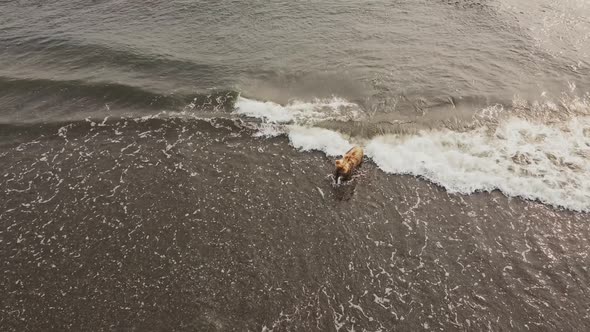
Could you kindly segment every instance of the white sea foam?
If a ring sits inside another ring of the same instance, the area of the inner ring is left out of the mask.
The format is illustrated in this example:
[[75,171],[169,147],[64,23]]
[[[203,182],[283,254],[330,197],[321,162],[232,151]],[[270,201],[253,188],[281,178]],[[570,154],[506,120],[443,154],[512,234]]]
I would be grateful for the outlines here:
[[329,156],[340,156],[353,146],[339,133],[326,129],[314,127],[304,127],[295,125],[289,127],[289,140],[292,145],[302,151],[310,151],[314,150],[323,152]]
[[[542,120],[536,121],[534,117],[511,116],[505,110],[500,116],[494,112],[482,112],[478,120],[485,120],[485,114],[493,118],[475,129],[463,132],[446,129],[424,130],[415,135],[389,135],[376,137],[364,144],[365,152],[383,171],[395,174],[409,174],[423,177],[446,188],[451,193],[469,194],[473,192],[499,190],[508,196],[521,197],[572,210],[590,212],[590,117],[578,109],[586,110],[588,105],[577,99],[572,99],[573,104],[566,107],[570,111],[569,120],[551,121],[537,114]],[[357,108],[340,99],[315,103],[294,103],[284,106],[268,102],[259,102],[241,98],[238,104],[238,114],[264,119],[264,124],[274,126],[269,132],[261,131],[260,136],[271,136],[279,132],[288,134],[291,145],[303,151],[319,150],[330,156],[338,156],[346,152],[352,145],[350,139],[337,132],[312,126],[314,122],[330,118],[344,120]],[[285,122],[294,123],[290,125],[280,125]],[[497,106],[489,109],[498,111]],[[332,110],[323,114],[326,109]]]
[[477,191],[490,191],[498,189],[508,196],[517,196],[579,211],[590,211],[590,117],[572,119],[558,127],[544,124],[537,124],[518,118],[510,118],[503,121],[491,132],[485,127],[467,132],[456,132],[448,130],[422,131],[418,135],[406,137],[398,136],[381,136],[370,141],[365,148],[368,156],[385,172],[397,174],[410,174],[424,177],[444,187],[450,192],[468,194]]
[[236,103],[236,113],[246,116],[261,119],[269,123],[281,123],[312,124],[319,121],[330,120],[353,120],[359,117],[359,110],[358,105],[336,97],[325,100],[315,100],[311,102],[294,101],[286,105],[281,105],[269,101],[265,102],[239,97]]
[[267,138],[276,137],[282,135],[285,133],[284,128],[275,124],[272,124],[264,123],[257,126],[257,130],[255,134],[252,136],[257,137]]

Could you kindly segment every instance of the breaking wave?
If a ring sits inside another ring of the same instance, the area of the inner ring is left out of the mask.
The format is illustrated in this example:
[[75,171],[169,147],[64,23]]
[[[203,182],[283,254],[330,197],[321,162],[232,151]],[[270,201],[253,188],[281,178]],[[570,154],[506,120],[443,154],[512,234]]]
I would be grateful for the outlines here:
[[408,174],[425,178],[443,187],[450,193],[470,194],[475,192],[499,190],[508,196],[537,200],[546,204],[577,211],[590,212],[590,97],[586,95],[582,97],[564,95],[557,104],[549,101],[530,103],[516,99],[511,107],[496,105],[485,108],[476,113],[471,121],[463,125],[460,129],[444,127],[418,130],[411,134],[389,134],[370,137],[357,137],[316,125],[325,120],[348,122],[363,119],[364,115],[358,106],[341,99],[319,100],[312,102],[294,102],[283,106],[270,102],[262,102],[238,97],[235,114],[262,119],[258,136],[276,136],[282,134],[287,135],[292,146],[303,151],[318,150],[329,156],[338,156],[355,144],[363,146],[368,157],[383,171],[393,174]]

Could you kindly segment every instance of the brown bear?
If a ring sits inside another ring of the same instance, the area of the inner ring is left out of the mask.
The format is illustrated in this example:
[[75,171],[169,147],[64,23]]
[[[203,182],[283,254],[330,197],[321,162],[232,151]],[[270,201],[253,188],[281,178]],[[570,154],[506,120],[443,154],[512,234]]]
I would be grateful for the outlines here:
[[336,160],[335,164],[336,168],[334,175],[336,182],[339,182],[339,178],[342,178],[344,180],[350,180],[354,171],[361,166],[363,159],[364,154],[362,148],[355,146],[343,155],[342,159]]

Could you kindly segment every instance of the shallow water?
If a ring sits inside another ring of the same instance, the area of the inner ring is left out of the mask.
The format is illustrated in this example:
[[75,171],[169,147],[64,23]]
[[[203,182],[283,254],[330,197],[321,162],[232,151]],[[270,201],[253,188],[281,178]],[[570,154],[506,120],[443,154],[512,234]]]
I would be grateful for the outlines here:
[[[0,3],[0,186],[1,330],[254,330],[262,331],[579,330],[590,329],[588,253],[590,197],[589,5],[583,1],[377,1],[239,2],[233,1],[57,2]],[[333,159],[353,145],[362,145],[368,157],[358,178],[336,187],[327,176],[333,172]]]

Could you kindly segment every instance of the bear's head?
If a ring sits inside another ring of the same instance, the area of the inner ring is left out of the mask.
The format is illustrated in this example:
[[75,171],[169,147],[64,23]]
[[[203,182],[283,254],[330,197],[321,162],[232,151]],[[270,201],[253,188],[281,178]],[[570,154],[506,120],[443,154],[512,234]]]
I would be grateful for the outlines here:
[[350,165],[342,160],[336,160],[335,164],[336,168],[337,174],[343,175],[347,175],[350,171]]

